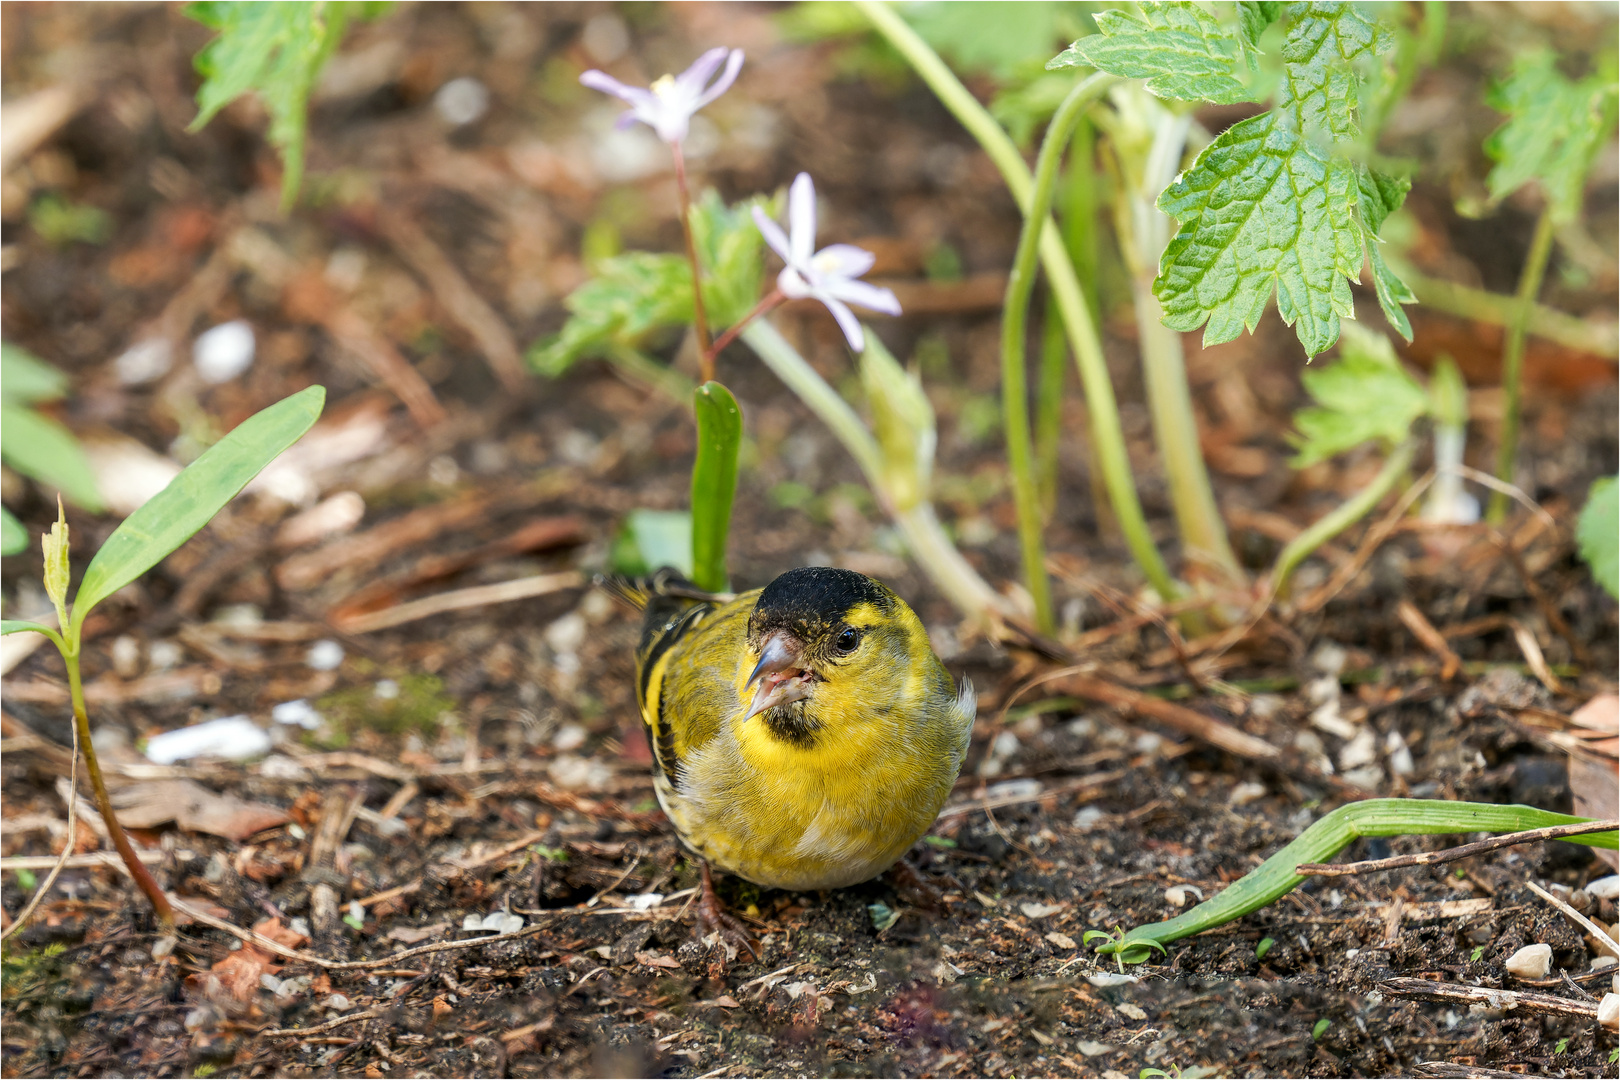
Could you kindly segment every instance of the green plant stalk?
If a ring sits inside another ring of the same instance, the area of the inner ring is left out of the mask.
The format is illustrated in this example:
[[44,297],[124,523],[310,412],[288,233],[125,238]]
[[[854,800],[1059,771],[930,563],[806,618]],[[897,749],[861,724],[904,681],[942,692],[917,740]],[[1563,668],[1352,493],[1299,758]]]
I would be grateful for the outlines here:
[[[1423,276],[1392,256],[1385,258],[1408,284],[1422,305],[1442,313],[1496,326],[1507,326],[1518,313],[1510,298],[1454,282]],[[1532,304],[1526,327],[1527,334],[1610,361],[1620,358],[1620,330],[1614,322],[1593,322],[1576,317],[1542,304]]]
[[[145,865],[141,862],[116,817],[91,738],[80,673],[78,639],[74,632],[61,651],[67,670],[75,727],[87,771],[95,793],[98,807],[114,846],[136,884],[147,897],[164,929],[172,932],[175,922],[174,911],[169,901]],[[68,836],[67,843],[72,844],[75,838]]]
[[945,534],[929,500],[922,498],[906,509],[899,509],[887,488],[881,446],[847,402],[805,361],[787,340],[765,319],[756,319],[740,335],[773,372],[803,401],[854,457],[874,492],[906,537],[913,558],[947,598],[969,618],[994,621],[1011,614],[1004,599],[969,565]]
[[[1072,263],[1055,226],[1047,221],[1040,232],[1040,257],[1074,352],[1090,415],[1094,467],[1102,474],[1118,524],[1129,550],[1151,585],[1167,600],[1181,595],[1152,539],[1135,488],[1117,406],[1101,343]],[[977,142],[997,167],[1020,208],[1029,205],[1034,177],[1011,139],[931,48],[881,0],[855,0],[856,6],[909,63]]]
[[1271,576],[1272,595],[1285,595],[1289,578],[1301,562],[1313,552],[1370,512],[1410,469],[1415,453],[1415,442],[1407,438],[1390,453],[1381,470],[1367,486],[1311,525],[1285,547],[1278,557]]
[[[1174,919],[1134,928],[1117,941],[1100,947],[1099,952],[1119,955],[1124,962],[1139,963],[1151,956],[1153,943],[1161,945],[1228,923],[1274,902],[1306,879],[1293,871],[1301,864],[1326,862],[1357,838],[1429,834],[1506,833],[1578,823],[1590,820],[1524,806],[1408,799],[1372,799],[1339,807],[1310,826],[1299,837],[1228,888]],[[1561,838],[1564,842],[1615,849],[1618,835],[1611,831]]]
[[1061,435],[1065,363],[1067,359],[1067,350],[1061,318],[1054,305],[1048,302],[1043,322],[1041,360],[1035,406],[1036,410],[1034,439],[1035,473],[1043,522],[1049,524],[1056,507],[1058,464]]
[[[1522,272],[1513,317],[1508,326],[1504,347],[1502,381],[1505,394],[1504,414],[1496,468],[1497,479],[1512,485],[1520,424],[1523,361],[1526,333],[1532,307],[1539,292],[1549,259],[1554,233],[1551,206],[1543,210],[1536,226],[1526,264]],[[1493,489],[1486,515],[1487,522],[1499,525],[1505,519],[1510,497],[1503,491]]]
[[1117,204],[1121,245],[1129,266],[1144,382],[1156,439],[1186,560],[1212,573],[1224,584],[1240,584],[1247,579],[1230,545],[1225,524],[1218,511],[1198,437],[1180,334],[1162,324],[1162,308],[1151,287],[1170,232],[1170,221],[1156,205],[1157,194],[1175,178],[1192,118],[1162,109],[1146,161],[1141,164],[1141,185]]
[[693,401],[698,433],[698,445],[691,478],[693,581],[702,590],[716,593],[729,591],[729,577],[726,570],[726,543],[737,482],[738,456],[742,433],[742,415],[733,395],[722,384],[711,381],[694,390]]
[[1050,588],[1046,573],[1039,494],[1032,456],[1026,372],[1026,331],[1028,310],[1036,275],[1039,237],[1047,220],[1062,153],[1081,117],[1113,80],[1106,75],[1094,75],[1075,85],[1055,112],[1039,150],[1033,187],[1008,280],[1002,316],[1002,397],[1004,426],[1026,587],[1032,598],[1037,629],[1050,637],[1055,631]]
[[609,344],[604,346],[605,358],[629,377],[649,385],[676,403],[683,403],[690,400],[696,388],[689,378],[677,371],[655,362],[638,350],[627,345]]

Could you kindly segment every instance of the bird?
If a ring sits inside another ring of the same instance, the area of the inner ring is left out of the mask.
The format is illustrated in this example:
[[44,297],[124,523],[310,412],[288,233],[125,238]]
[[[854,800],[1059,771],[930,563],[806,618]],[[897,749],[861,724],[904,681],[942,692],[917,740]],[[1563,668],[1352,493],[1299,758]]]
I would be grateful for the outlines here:
[[636,653],[637,701],[653,757],[655,794],[682,843],[702,861],[702,900],[698,908],[698,934],[715,931],[754,950],[740,923],[726,912],[714,889],[711,867],[766,887],[794,890],[835,889],[864,882],[893,867],[934,822],[961,770],[976,713],[976,697],[969,679],[957,685],[936,655],[919,617],[891,588],[865,575],[836,567],[800,567],[781,574],[763,588],[728,596],[701,592],[677,572],[666,568],[646,578],[602,578],[601,585],[643,611],[643,628]]

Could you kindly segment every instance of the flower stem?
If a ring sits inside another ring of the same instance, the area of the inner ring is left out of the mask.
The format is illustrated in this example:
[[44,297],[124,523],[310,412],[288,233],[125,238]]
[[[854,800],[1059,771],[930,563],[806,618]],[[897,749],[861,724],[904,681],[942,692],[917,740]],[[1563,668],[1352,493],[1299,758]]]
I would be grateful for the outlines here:
[[913,558],[941,591],[966,616],[993,625],[1010,612],[1004,601],[965,559],[946,536],[928,498],[920,499],[906,509],[899,509],[885,486],[885,463],[881,447],[851,406],[815,371],[769,321],[757,320],[741,333],[742,338],[834,434],[855,459],[884,508],[901,528]]
[[[1523,356],[1528,325],[1550,256],[1554,230],[1550,206],[1543,211],[1537,223],[1527,260],[1522,272],[1512,319],[1508,324],[1503,357],[1502,381],[1505,392],[1504,416],[1497,458],[1496,477],[1507,484],[1512,484],[1520,426]],[[1508,507],[1508,496],[1499,490],[1492,492],[1485,520],[1492,524],[1502,524]]]
[[1065,363],[1068,356],[1061,320],[1053,305],[1049,304],[1043,321],[1041,358],[1035,406],[1036,410],[1034,440],[1036,481],[1043,521],[1049,524],[1056,507],[1058,462],[1061,434]]
[[700,383],[712,381],[714,377],[714,353],[702,293],[702,276],[691,221],[691,203],[682,148],[678,142],[671,144],[686,255],[692,272],[694,324],[700,356]]
[[[1091,421],[1093,449],[1124,539],[1139,567],[1162,598],[1173,599],[1181,594],[1153,541],[1133,482],[1119,414],[1101,343],[1071,261],[1056,228],[1048,220],[1040,230],[1040,256],[1075,355]],[[1019,206],[1028,205],[1034,182],[1030,171],[1009,136],[936,54],[896,13],[879,0],[854,0],[859,9],[910,64],[976,140],[1001,173]]]
[[1162,323],[1162,309],[1152,287],[1170,231],[1170,221],[1156,206],[1157,195],[1172,181],[1178,169],[1191,120],[1190,114],[1179,115],[1160,109],[1151,147],[1141,166],[1140,185],[1118,204],[1121,245],[1129,265],[1145,386],[1157,444],[1187,562],[1198,565],[1225,584],[1240,584],[1246,578],[1231,548],[1200,447],[1180,335]]
[[[146,866],[139,859],[122,827],[117,822],[91,737],[82,686],[76,636],[75,634],[72,651],[63,650],[63,657],[66,664],[77,738],[97,800],[97,804],[115,848],[135,882],[151,903],[155,913],[166,930],[173,931],[175,921],[172,906]],[[71,845],[74,839],[71,835],[67,841]]]
[[1279,555],[1271,577],[1272,595],[1286,595],[1286,587],[1291,574],[1305,558],[1371,511],[1409,470],[1415,454],[1415,443],[1410,438],[1399,444],[1390,454],[1381,470],[1367,486],[1311,525],[1285,547]]
[[787,297],[777,288],[764,297],[745,316],[713,342],[708,351],[707,358],[711,365],[720,352],[739,336],[752,321],[767,313],[785,301]]
[[1114,80],[1106,75],[1094,75],[1076,85],[1059,106],[1048,127],[1039,152],[1035,176],[1005,294],[1002,324],[1002,400],[1009,467],[1012,477],[1026,588],[1033,599],[1036,626],[1041,633],[1051,636],[1055,631],[1050,589],[1046,573],[1039,493],[1033,464],[1026,373],[1026,331],[1028,310],[1036,276],[1039,237],[1048,218],[1055,180],[1065,146],[1086,110]]

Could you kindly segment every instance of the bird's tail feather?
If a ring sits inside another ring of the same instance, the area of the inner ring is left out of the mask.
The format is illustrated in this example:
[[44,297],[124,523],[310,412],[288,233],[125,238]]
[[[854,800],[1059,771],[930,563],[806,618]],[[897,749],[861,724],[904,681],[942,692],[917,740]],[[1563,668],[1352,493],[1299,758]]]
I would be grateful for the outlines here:
[[611,574],[599,575],[594,579],[596,585],[615,597],[639,610],[644,610],[654,597],[672,597],[709,602],[722,602],[731,599],[731,595],[712,593],[699,589],[674,568],[664,567],[649,575],[632,577]]

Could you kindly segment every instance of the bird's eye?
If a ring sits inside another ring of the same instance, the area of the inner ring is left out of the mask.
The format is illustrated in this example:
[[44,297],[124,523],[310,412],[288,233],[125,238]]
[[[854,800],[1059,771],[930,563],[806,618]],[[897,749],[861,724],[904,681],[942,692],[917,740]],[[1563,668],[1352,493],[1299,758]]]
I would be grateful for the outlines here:
[[859,644],[860,636],[858,631],[853,628],[845,628],[839,635],[835,643],[835,648],[841,653],[847,654],[854,651]]

